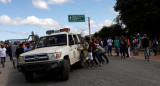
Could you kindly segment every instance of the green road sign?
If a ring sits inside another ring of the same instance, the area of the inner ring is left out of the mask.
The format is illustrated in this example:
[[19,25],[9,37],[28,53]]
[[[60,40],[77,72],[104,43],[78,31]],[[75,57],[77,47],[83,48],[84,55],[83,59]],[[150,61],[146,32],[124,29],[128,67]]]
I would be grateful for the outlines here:
[[85,15],[68,15],[68,21],[71,22],[85,22]]

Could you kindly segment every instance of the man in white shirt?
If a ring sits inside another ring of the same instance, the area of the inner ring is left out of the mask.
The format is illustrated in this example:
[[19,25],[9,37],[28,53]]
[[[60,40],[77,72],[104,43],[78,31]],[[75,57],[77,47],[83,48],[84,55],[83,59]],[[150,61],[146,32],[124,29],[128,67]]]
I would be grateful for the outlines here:
[[110,52],[112,57],[112,45],[113,41],[110,36],[108,40],[107,39],[108,47],[108,56]]
[[5,67],[5,63],[6,55],[6,49],[3,44],[2,46],[1,44],[0,53],[1,62],[3,69]]

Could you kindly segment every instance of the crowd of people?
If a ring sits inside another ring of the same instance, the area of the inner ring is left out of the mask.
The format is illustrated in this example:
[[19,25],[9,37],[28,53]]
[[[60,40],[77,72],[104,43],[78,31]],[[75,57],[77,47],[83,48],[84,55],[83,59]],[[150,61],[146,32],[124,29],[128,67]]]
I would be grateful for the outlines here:
[[33,41],[29,42],[30,41],[20,43],[18,42],[10,43],[6,43],[6,44],[2,41],[1,40],[0,47],[0,54],[1,62],[3,69],[5,66],[6,53],[7,55],[8,53],[11,62],[13,63],[13,67],[16,68],[16,64],[18,64],[19,60],[18,62],[20,54],[25,53],[23,52],[27,52],[33,49],[34,43]]
[[[122,58],[123,59],[128,58],[126,57],[131,57],[131,50],[133,51],[133,55],[135,56],[139,55],[140,51],[142,51],[144,52],[144,56],[147,61],[151,60],[150,59],[151,53],[151,49],[153,50],[154,54],[155,57],[157,54],[158,41],[155,37],[154,40],[152,40],[146,35],[148,34],[143,34],[142,36],[138,33],[135,37],[131,36],[130,37],[124,36],[119,37],[115,36],[114,40],[109,37],[108,39],[102,40],[102,38],[101,37],[98,41],[98,38],[95,38],[91,40],[87,37],[86,38],[82,45],[83,45],[83,49],[77,49],[80,51],[84,51],[86,60],[89,68],[91,67],[92,69],[94,63],[101,66],[105,61],[108,65],[109,61],[108,58],[106,54],[107,52],[108,56],[112,56],[112,47],[116,48],[115,49],[116,56],[118,56]],[[102,57],[103,55],[104,59]],[[96,60],[97,58],[98,62]],[[152,45],[152,49],[151,47]],[[99,61],[99,65],[98,63]]]
[[[131,36],[130,37],[130,38],[126,36],[122,36],[120,37],[116,36],[115,35],[114,40],[110,37],[108,37],[108,39],[101,40],[103,39],[101,38],[98,40],[97,38],[93,38],[91,39],[88,37],[85,38],[82,43],[75,40],[77,43],[82,45],[83,47],[83,49],[78,49],[79,51],[83,51],[85,55],[86,62],[88,63],[88,68],[94,68],[94,62],[97,66],[101,66],[105,63],[108,64],[109,62],[109,60],[107,56],[112,56],[113,51],[112,49],[114,46],[115,50],[116,56],[118,56],[124,59],[131,56],[130,53],[132,49],[133,51],[133,55],[136,56],[140,54],[138,53],[142,50],[144,51],[144,55],[145,59],[149,61],[150,59],[151,53],[150,55],[151,44],[155,57],[157,54],[158,41],[155,37],[155,39],[151,41],[147,35],[145,34],[141,36],[142,35],[138,34],[135,37]],[[10,58],[10,61],[12,61],[14,69],[15,67],[16,69],[16,65],[14,64],[18,64],[18,61],[19,55],[25,52],[27,52],[34,49],[34,42],[32,41],[28,41],[27,42],[17,43],[17,42],[5,44],[3,43],[5,42],[1,42],[0,45],[1,45],[0,50],[0,55],[2,67],[5,67],[6,51]],[[98,59],[98,63],[97,61]]]
[[[116,35],[113,41],[110,36],[109,38],[104,40],[103,42],[100,37],[99,44],[97,39],[94,40],[97,41],[96,43],[103,47],[109,56],[112,56],[112,47],[116,48],[115,49],[116,56],[120,56],[122,58],[126,58],[131,56],[130,53],[131,55],[131,50],[133,50],[133,55],[135,56],[139,55],[139,52],[143,50],[144,52],[145,60],[146,58],[149,62],[149,59],[151,55],[150,52],[151,54],[151,49],[153,50],[154,54],[155,57],[157,54],[158,41],[155,37],[154,40],[152,40],[146,35],[148,34],[144,34],[141,36],[138,32],[137,36],[136,34],[134,38],[131,34],[130,38],[126,36],[117,37]],[[119,54],[120,52],[121,56]]]

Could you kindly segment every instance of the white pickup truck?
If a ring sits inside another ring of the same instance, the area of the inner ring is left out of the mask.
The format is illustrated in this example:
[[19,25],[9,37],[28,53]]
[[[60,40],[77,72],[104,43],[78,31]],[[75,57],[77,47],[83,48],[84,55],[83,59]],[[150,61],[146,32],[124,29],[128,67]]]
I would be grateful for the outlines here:
[[81,48],[81,46],[80,44],[76,44],[75,40],[81,42],[81,38],[82,39],[80,35],[72,33],[68,33],[70,29],[66,28],[63,29],[58,30],[60,31],[53,30],[47,31],[47,35],[45,36],[40,37],[40,39],[36,47],[36,49],[25,53],[21,54],[19,58],[19,63],[17,67],[18,71],[24,73],[27,82],[33,81],[34,77],[34,73],[40,73],[47,72],[56,71],[60,77],[61,80],[69,80],[70,66],[78,62],[79,66],[82,67],[84,66],[84,54],[82,51],[78,51],[77,48]]

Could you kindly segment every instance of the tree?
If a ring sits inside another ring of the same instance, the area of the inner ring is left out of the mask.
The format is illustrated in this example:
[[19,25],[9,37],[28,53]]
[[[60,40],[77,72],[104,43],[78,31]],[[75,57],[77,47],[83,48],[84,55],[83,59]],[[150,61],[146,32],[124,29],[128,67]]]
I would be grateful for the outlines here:
[[95,33],[94,36],[95,37],[103,38],[104,39],[109,37],[110,35],[113,39],[115,36],[121,37],[119,36],[125,35],[126,36],[127,35],[126,30],[127,29],[122,28],[121,25],[117,24],[113,24],[113,25],[106,27],[108,26],[104,26],[100,31]]
[[159,36],[159,31],[156,30],[159,28],[160,28],[159,23],[160,25],[160,0],[117,0],[117,1],[114,8],[115,8],[115,11],[119,12],[119,14],[116,19],[117,22],[122,23],[126,25],[126,28],[128,28],[129,33],[134,33],[132,34],[141,33],[146,33],[150,35],[151,36]]

